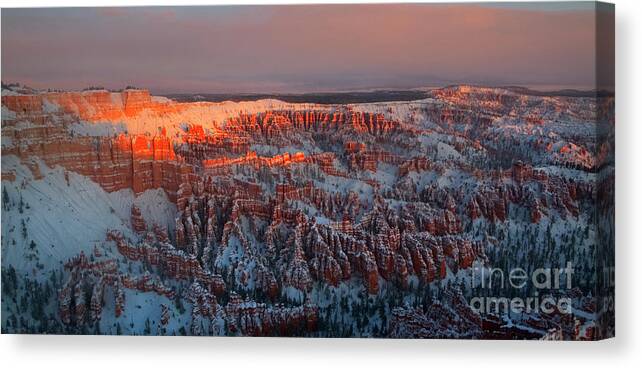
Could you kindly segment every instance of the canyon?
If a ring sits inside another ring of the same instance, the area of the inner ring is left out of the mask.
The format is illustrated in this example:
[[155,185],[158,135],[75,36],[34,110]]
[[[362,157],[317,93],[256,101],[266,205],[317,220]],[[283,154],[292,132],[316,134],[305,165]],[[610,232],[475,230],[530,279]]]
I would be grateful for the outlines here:
[[[595,327],[595,279],[587,277],[565,293],[572,297],[575,315],[542,316],[534,312],[513,321],[509,315],[483,316],[467,302],[478,286],[469,277],[475,268],[556,267],[572,260],[579,273],[590,274],[599,244],[613,238],[612,202],[597,200],[614,195],[613,97],[532,96],[505,89],[473,86],[452,86],[428,91],[425,100],[340,104],[288,103],[276,100],[233,102],[178,102],[143,90],[22,93],[2,90],[2,168],[3,202],[2,250],[3,272],[16,272],[54,291],[37,293],[46,311],[39,312],[37,322],[26,324],[3,317],[3,331],[46,331],[73,333],[229,335],[249,336],[535,338],[590,339],[609,334]],[[34,213],[48,206],[74,211],[76,194],[80,182],[101,212],[85,221],[108,223],[100,229],[82,229],[79,220],[46,219]],[[66,238],[46,235],[64,225],[60,232],[87,232],[87,244],[67,244]],[[17,310],[18,302],[6,303],[3,294],[3,312]],[[17,285],[5,298],[18,300]]]

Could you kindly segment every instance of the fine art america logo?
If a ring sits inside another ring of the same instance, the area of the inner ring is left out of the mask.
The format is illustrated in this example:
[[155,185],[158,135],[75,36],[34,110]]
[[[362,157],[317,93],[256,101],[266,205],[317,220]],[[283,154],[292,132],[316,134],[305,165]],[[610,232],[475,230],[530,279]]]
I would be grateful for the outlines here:
[[[529,273],[522,268],[517,267],[507,271],[497,268],[472,267],[471,285],[476,290],[487,290],[489,295],[496,290],[508,290],[512,288],[516,291],[523,290],[535,290],[530,297],[478,296],[471,298],[469,305],[480,314],[533,313],[541,312],[547,314],[557,313],[572,314],[572,302],[570,297],[555,297],[555,291],[563,289],[569,290],[573,287],[572,278],[574,271],[571,261],[567,263],[565,268],[538,268]],[[540,294],[546,292],[545,296]]]

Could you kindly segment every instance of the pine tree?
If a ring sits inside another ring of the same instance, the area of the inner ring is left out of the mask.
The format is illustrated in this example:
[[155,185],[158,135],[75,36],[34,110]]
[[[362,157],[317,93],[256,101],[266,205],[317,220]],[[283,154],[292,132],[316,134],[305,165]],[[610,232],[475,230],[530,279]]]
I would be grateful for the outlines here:
[[10,206],[8,193],[6,189],[6,185],[5,187],[3,187],[2,199],[2,203],[3,209],[8,210],[9,210]]
[[24,220],[25,219],[21,219],[22,236],[26,239],[27,237],[27,231],[26,224]]
[[147,318],[145,322],[144,335],[150,335],[151,333],[151,324],[149,318]]

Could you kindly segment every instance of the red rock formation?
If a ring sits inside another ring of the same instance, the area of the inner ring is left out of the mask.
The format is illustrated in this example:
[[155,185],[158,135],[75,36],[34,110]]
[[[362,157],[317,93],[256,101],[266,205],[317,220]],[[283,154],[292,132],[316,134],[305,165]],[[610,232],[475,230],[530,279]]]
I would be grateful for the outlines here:
[[346,173],[339,170],[334,166],[335,154],[331,152],[327,152],[319,154],[315,154],[306,161],[315,164],[317,164],[323,173],[334,176],[342,177],[346,178],[350,176]]
[[376,114],[346,110],[333,112],[319,111],[272,111],[256,114],[242,114],[238,117],[230,119],[227,126],[232,131],[250,133],[256,137],[271,140],[282,138],[289,132],[295,129],[307,131],[334,131],[345,128],[361,133],[366,133],[376,136],[385,135],[398,128],[398,123],[387,119],[381,114]]
[[[121,93],[112,93],[105,91],[94,91],[79,93],[47,93],[30,96],[3,96],[3,106],[16,112],[16,117],[3,121],[3,139],[9,139],[12,143],[3,148],[3,154],[15,154],[33,171],[35,178],[41,178],[38,166],[32,158],[39,158],[51,167],[58,165],[93,179],[109,192],[129,188],[138,194],[148,189],[163,188],[173,201],[180,183],[188,183],[195,178],[192,167],[176,156],[171,139],[167,137],[164,130],[152,138],[145,135],[121,135],[114,137],[76,136],[69,131],[67,125],[74,122],[74,117],[89,121],[118,121],[137,114],[146,109],[152,109],[159,105],[151,101],[148,91],[127,90]],[[51,104],[58,106],[59,111],[52,111]],[[73,117],[62,116],[65,112]]]
[[534,223],[538,223],[541,219],[543,215],[539,204],[536,200],[532,205],[531,210],[531,222]]
[[431,169],[431,165],[430,161],[422,157],[415,158],[402,162],[399,166],[399,175],[403,177],[404,176],[411,172],[417,172],[426,171]]
[[176,159],[169,138],[161,136],[153,137],[120,135],[114,138],[106,137],[81,137],[61,136],[57,128],[52,128],[57,133],[51,134],[47,130],[30,133],[23,131],[3,131],[3,135],[11,136],[15,142],[21,142],[25,144],[15,145],[2,154],[15,154],[31,167],[36,177],[40,177],[37,165],[30,165],[31,157],[38,157],[51,167],[58,165],[92,179],[109,192],[130,188],[136,193],[141,193],[148,189],[163,188],[171,199],[175,200],[180,183],[188,183],[195,178],[192,167]]
[[121,316],[124,310],[125,306],[125,296],[124,292],[122,288],[117,287],[116,291],[115,304],[115,317],[117,318]]
[[164,304],[161,304],[161,318],[160,320],[161,326],[167,326],[170,320],[169,308]]
[[224,157],[216,159],[203,160],[202,165],[206,173],[217,174],[223,168],[227,168],[233,165],[250,165],[258,169],[262,167],[281,167],[296,163],[300,163],[305,161],[305,156],[303,152],[298,152],[291,155],[287,152],[283,154],[270,157],[265,157],[259,156],[253,151],[248,151],[244,157],[234,158],[230,158]]
[[232,333],[239,333],[246,336],[268,336],[272,335],[283,336],[297,335],[304,331],[315,331],[317,327],[318,313],[318,309],[314,306],[308,303],[298,307],[285,307],[281,305],[269,307],[262,303],[258,303],[248,300],[242,301],[240,297],[235,293],[231,293],[229,301],[224,310],[224,317],[228,327]]
[[147,230],[147,226],[144,219],[143,218],[140,209],[134,204],[131,209],[131,218],[132,228],[138,233],[143,233]]
[[346,154],[351,154],[359,152],[365,150],[366,146],[364,143],[352,141],[349,141],[344,144],[344,150]]
[[[125,297],[124,288],[133,289],[145,292],[153,292],[171,299],[175,297],[173,289],[163,284],[158,278],[153,278],[148,272],[141,277],[134,277],[119,273],[117,263],[113,258],[103,261],[90,261],[82,252],[65,263],[65,269],[70,272],[70,277],[59,292],[59,314],[63,323],[79,326],[100,320],[102,312],[104,290],[108,287],[113,288],[115,297],[115,314],[117,318],[123,313],[125,306]],[[86,300],[83,285],[87,284],[93,288],[90,300]],[[118,237],[115,233],[110,237]],[[71,313],[73,307],[74,312],[73,317]]]
[[285,275],[284,278],[284,284],[306,292],[312,285],[312,281],[308,264],[305,258],[301,243],[301,234],[295,231],[294,248],[293,255]]
[[172,105],[153,102],[150,95],[149,91],[145,90],[129,90],[118,92],[111,92],[104,90],[98,90],[79,92],[51,92],[34,95],[11,95],[3,96],[2,102],[7,108],[20,114],[44,113],[46,104],[54,104],[64,113],[76,115],[81,119],[87,121],[118,121],[128,117],[134,116],[147,109],[159,112],[170,111],[180,108],[180,105]]
[[377,150],[370,151],[363,151],[350,155],[349,160],[351,168],[362,170],[377,171],[377,163],[386,163],[394,165],[398,165],[403,161],[400,157],[385,151]]
[[15,171],[9,171],[5,172],[2,172],[1,175],[1,180],[4,181],[8,181],[12,182],[16,180],[16,176]]
[[483,324],[481,318],[469,305],[459,289],[446,291],[442,302],[433,303],[422,310],[421,308],[411,309],[406,307],[402,308],[397,308],[392,311],[392,319],[390,325],[391,337],[400,338],[480,338],[483,332],[482,328]]
[[175,248],[167,243],[161,243],[157,246],[154,246],[142,243],[137,246],[130,245],[124,240],[120,234],[113,232],[109,232],[106,239],[116,241],[119,253],[132,260],[144,260],[151,265],[157,265],[162,264],[166,273],[170,277],[185,280],[193,278],[197,280],[213,294],[220,294],[224,292],[225,288],[225,284],[220,275],[213,274],[203,269],[196,257]]

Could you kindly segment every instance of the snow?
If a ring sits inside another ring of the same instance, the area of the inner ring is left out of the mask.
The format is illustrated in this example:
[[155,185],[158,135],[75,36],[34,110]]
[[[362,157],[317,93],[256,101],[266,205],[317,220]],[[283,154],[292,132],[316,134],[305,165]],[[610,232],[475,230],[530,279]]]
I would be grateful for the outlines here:
[[461,154],[454,149],[451,145],[446,144],[442,142],[438,142],[437,146],[438,152],[437,157],[439,161],[454,160],[458,161],[462,160]]
[[161,335],[160,325],[161,309],[161,303],[169,308],[170,319],[168,324],[165,328],[167,335],[178,334],[178,329],[190,321],[190,316],[191,306],[185,302],[185,310],[182,314],[178,311],[174,302],[166,297],[152,292],[142,292],[137,290],[127,289],[123,289],[125,296],[125,303],[123,312],[120,317],[115,318],[115,311],[114,294],[112,288],[107,288],[103,299],[105,301],[100,320],[100,328],[102,333],[116,334],[116,324],[120,325],[122,334],[142,334],[145,328],[146,319],[150,321],[150,335]]
[[349,192],[354,192],[363,200],[372,199],[374,192],[374,188],[361,180],[328,175],[323,177],[323,181],[314,180],[315,187],[320,188],[328,192],[335,193],[345,194]]
[[60,106],[47,100],[48,99],[43,99],[43,112],[46,113],[55,113],[59,111],[60,110]]
[[305,296],[304,292],[298,289],[291,286],[286,286],[282,288],[281,295],[287,299],[287,300],[298,303],[303,303]]
[[75,122],[68,125],[68,130],[73,134],[83,136],[112,136],[115,134],[123,133],[127,133],[127,126],[123,123],[95,123],[80,121],[82,122]]
[[373,179],[377,180],[378,182],[383,184],[387,186],[392,186],[397,181],[398,177],[398,170],[396,166],[384,163],[379,163],[377,168],[377,172],[373,175],[371,175]]
[[[177,212],[176,204],[171,203],[164,190],[160,189],[150,189],[137,196],[133,201],[140,209],[143,217],[148,225],[156,224],[160,226],[169,226],[172,230],[175,225],[174,219]],[[127,190],[126,191],[131,193],[131,191]]]
[[[11,205],[8,210],[2,209],[2,252],[3,264],[12,264],[17,270],[34,273],[44,277],[52,270],[59,268],[61,263],[83,251],[87,254],[92,252],[95,245],[104,243],[107,230],[116,229],[133,238],[130,221],[132,203],[136,203],[147,221],[163,225],[171,223],[176,210],[174,205],[170,204],[164,192],[157,190],[150,190],[135,198],[133,191],[127,189],[112,193],[106,193],[98,184],[83,176],[72,172],[67,172],[68,183],[65,178],[65,170],[60,167],[52,169],[39,162],[42,179],[35,180],[29,168],[21,164],[17,156],[7,155],[2,157],[3,170],[12,169],[17,173],[15,182],[3,181],[1,186],[7,191]],[[31,241],[35,241],[36,247],[37,259],[26,259],[31,252],[27,250]],[[22,236],[22,223],[24,219],[27,237]],[[21,214],[19,204],[21,195],[24,206]]]
[[17,96],[22,95],[22,94],[15,91],[11,89],[7,89],[3,88],[1,92],[1,95],[4,96]]
[[162,96],[152,96],[151,98],[153,102],[160,103],[170,103],[174,101],[172,99]]
[[13,111],[8,109],[6,106],[2,105],[1,110],[1,114],[2,120],[11,120],[16,118],[16,113]]
[[422,100],[408,101],[384,102],[349,104],[348,106],[356,111],[383,114],[387,119],[399,121],[403,123],[409,123],[419,125],[420,122],[425,122],[426,120],[420,110],[431,104],[440,103],[432,98],[420,99]]

